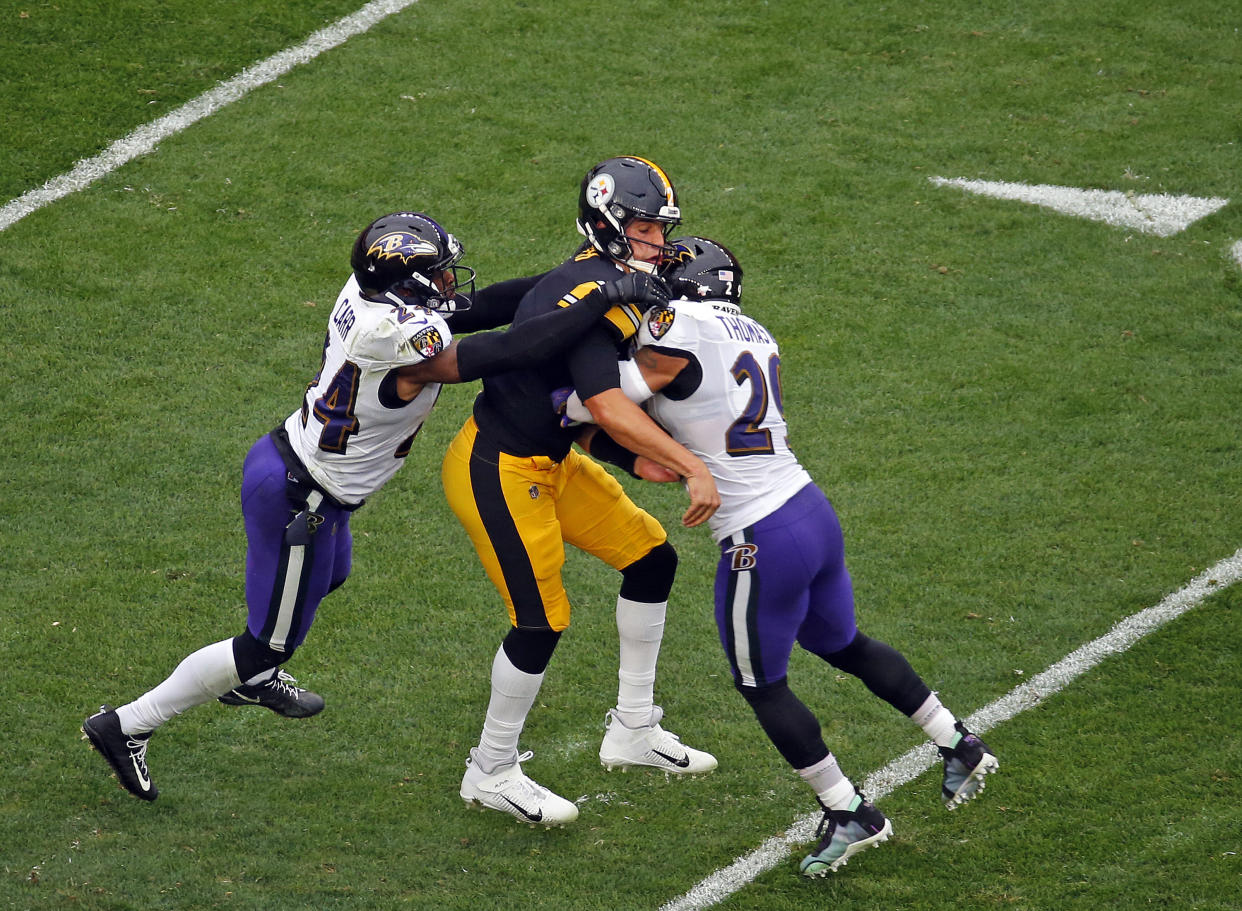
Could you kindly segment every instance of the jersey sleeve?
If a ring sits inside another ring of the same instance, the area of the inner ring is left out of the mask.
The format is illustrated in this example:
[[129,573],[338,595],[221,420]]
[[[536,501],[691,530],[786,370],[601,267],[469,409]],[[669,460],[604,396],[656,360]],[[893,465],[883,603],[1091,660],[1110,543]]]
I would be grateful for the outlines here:
[[667,306],[652,308],[641,321],[637,329],[637,344],[641,346],[661,346],[683,348],[692,347],[699,336],[694,316],[690,313],[683,313],[680,319],[675,305],[671,304]]
[[[602,294],[589,292],[572,306],[561,299],[554,310],[515,323],[506,330],[478,333],[459,340],[457,352],[459,376],[463,382],[504,371],[535,366],[559,353],[598,323],[601,312],[609,305]],[[593,289],[598,289],[598,283],[590,283]]]
[[473,297],[469,308],[451,313],[446,316],[446,321],[453,332],[460,334],[495,328],[511,323],[522,299],[547,273],[532,276],[516,278],[493,283],[477,291]]
[[577,346],[570,351],[567,361],[572,379],[572,384],[584,401],[606,390],[620,387],[620,380],[616,346],[604,326],[597,326],[585,335]]
[[420,363],[441,353],[452,340],[452,333],[443,317],[425,308],[404,308],[385,313],[369,325],[360,328],[358,332],[350,334],[346,346],[348,359],[359,365],[379,368],[404,366]]
[[[635,304],[626,302],[612,307],[603,314],[603,322],[614,342],[622,342],[634,337],[642,321],[641,313]],[[603,281],[585,281],[575,286],[562,297],[559,306],[569,306],[585,298],[600,288]]]

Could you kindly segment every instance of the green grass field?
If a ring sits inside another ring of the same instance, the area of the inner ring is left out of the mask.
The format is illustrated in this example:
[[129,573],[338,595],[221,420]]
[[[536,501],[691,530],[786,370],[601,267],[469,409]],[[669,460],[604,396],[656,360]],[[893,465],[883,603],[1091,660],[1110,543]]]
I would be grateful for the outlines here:
[[[323,715],[298,723],[260,711],[206,705],[161,728],[148,755],[162,796],[149,805],[120,792],[77,728],[101,702],[124,703],[161,680],[186,653],[243,627],[240,462],[253,441],[292,411],[317,365],[327,311],[346,276],[349,243],[373,216],[404,206],[431,212],[462,239],[484,282],[549,268],[574,249],[577,182],[592,163],[620,153],[658,160],[678,184],[687,231],[724,240],[746,267],[748,309],[782,340],[785,405],[796,447],[841,514],[863,629],[898,646],[959,716],[971,714],[1242,547],[1242,269],[1230,250],[1242,237],[1242,31],[1231,3],[855,4],[835,0],[579,6],[540,0],[421,0],[159,143],[157,149],[0,230],[0,306],[7,338],[3,393],[9,441],[0,454],[0,713],[0,909],[659,909],[808,813],[813,804],[732,689],[709,610],[715,551],[706,531],[680,529],[681,492],[624,480],[634,497],[665,523],[682,558],[656,688],[671,730],[720,757],[718,773],[691,781],[604,772],[594,755],[616,683],[613,571],[572,552],[565,572],[576,609],[523,738],[532,777],[583,804],[577,824],[551,833],[462,807],[456,786],[482,721],[490,663],[507,621],[438,485],[441,454],[470,408],[474,387],[448,388],[401,474],[354,517],[355,574],[327,603],[289,670],[329,700]],[[986,736],[1003,762],[980,801],[946,814],[931,771],[882,800],[896,837],[824,881],[798,877],[800,850],[721,901],[725,909],[1242,909],[1242,593],[1230,587]],[[363,0],[0,3],[0,205],[34,190],[137,129],[360,8]],[[932,176],[1229,199],[1220,211],[1166,237],[932,184]],[[920,732],[858,685],[797,654],[790,680],[819,716],[843,768],[860,781],[919,742]]]

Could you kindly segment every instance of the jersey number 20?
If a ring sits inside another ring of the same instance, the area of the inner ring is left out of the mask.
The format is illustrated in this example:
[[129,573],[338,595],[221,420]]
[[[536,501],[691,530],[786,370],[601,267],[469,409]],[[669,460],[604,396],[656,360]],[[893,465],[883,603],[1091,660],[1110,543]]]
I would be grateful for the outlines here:
[[751,393],[743,413],[731,424],[726,434],[726,452],[731,456],[742,456],[760,454],[772,454],[774,450],[770,431],[762,427],[770,400],[783,418],[782,392],[780,382],[780,356],[774,353],[769,357],[766,374],[751,351],[744,351],[735,361],[730,371],[738,386],[749,381]]

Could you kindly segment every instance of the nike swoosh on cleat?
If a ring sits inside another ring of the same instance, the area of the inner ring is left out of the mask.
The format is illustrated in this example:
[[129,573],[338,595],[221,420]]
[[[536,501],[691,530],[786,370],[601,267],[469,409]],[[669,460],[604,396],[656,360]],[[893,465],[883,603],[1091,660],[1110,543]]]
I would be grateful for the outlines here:
[[135,754],[131,753],[130,757],[134,770],[139,782],[142,786],[144,790],[150,790],[151,786],[151,781],[144,771],[139,759]]
[[680,768],[685,768],[689,766],[690,760],[688,755],[677,758],[664,753],[658,750],[651,750],[656,755],[662,758]]
[[248,703],[257,704],[261,702],[261,697],[251,697],[234,690],[229,694]]
[[515,802],[508,798],[502,796],[503,799],[520,813],[528,820],[532,822],[541,822],[543,818],[542,810],[539,810],[537,814],[533,814]]

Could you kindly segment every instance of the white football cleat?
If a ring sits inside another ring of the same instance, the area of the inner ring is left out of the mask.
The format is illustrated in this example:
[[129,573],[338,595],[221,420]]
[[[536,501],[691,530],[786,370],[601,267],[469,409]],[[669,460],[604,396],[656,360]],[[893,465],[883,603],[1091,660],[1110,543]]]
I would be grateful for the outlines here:
[[718,764],[716,758],[709,753],[682,745],[678,736],[663,729],[659,723],[663,716],[663,710],[654,705],[649,725],[637,728],[627,727],[618,717],[615,709],[610,709],[605,720],[606,732],[599,751],[600,761],[608,771],[634,766],[653,767],[677,775],[701,774],[714,770]]
[[490,774],[484,772],[477,763],[477,748],[472,748],[460,789],[460,796],[468,804],[507,813],[532,825],[562,826],[575,820],[579,814],[576,805],[541,786],[522,772],[521,763],[533,756],[530,751],[522,753],[514,763],[500,768]]

